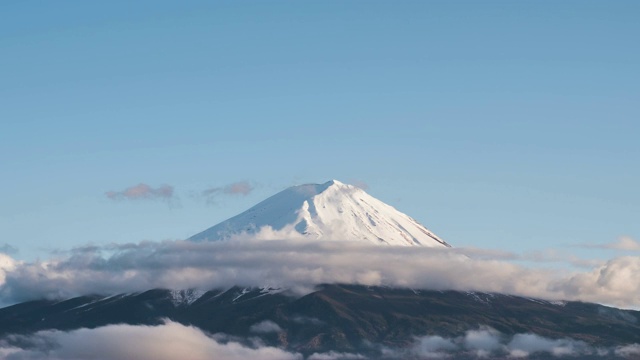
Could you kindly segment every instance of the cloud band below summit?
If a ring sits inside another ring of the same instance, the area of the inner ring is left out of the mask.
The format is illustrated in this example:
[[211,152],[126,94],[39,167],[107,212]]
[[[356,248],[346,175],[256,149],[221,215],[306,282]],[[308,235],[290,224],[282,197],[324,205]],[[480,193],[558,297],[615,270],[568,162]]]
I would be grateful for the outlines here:
[[62,298],[91,293],[109,294],[141,291],[153,288],[168,288],[179,289],[194,288],[209,289],[236,286],[259,286],[286,287],[302,293],[312,290],[315,285],[325,283],[346,283],[368,285],[382,285],[420,289],[443,289],[494,292],[549,299],[580,300],[630,307],[640,306],[640,285],[635,280],[640,272],[640,257],[620,257],[612,259],[600,266],[581,272],[562,272],[526,267],[503,260],[494,260],[485,256],[477,258],[461,250],[412,247],[391,247],[339,241],[315,242],[275,240],[237,240],[216,242],[167,241],[159,243],[151,242],[76,249],[64,258],[16,264],[4,270],[5,281],[0,288],[0,294],[5,303],[43,297]]

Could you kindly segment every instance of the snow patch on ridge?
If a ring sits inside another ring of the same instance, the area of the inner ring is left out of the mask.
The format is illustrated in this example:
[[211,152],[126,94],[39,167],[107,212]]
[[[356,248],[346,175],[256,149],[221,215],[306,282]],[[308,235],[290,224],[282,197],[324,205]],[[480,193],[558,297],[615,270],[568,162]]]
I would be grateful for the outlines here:
[[273,295],[281,293],[287,291],[287,289],[281,288],[276,288],[268,286],[257,288],[245,288],[241,289],[231,301],[233,303],[244,301],[243,296],[251,295],[247,298],[254,299],[269,295]]
[[195,289],[189,289],[187,290],[170,290],[169,294],[171,302],[176,306],[187,306],[192,304],[203,296],[206,292],[201,290]]

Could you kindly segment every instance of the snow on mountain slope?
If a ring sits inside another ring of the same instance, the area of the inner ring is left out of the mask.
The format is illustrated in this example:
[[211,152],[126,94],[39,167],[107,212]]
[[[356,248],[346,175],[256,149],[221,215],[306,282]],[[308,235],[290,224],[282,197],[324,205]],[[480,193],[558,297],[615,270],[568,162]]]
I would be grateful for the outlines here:
[[202,290],[196,289],[188,289],[186,290],[170,290],[169,292],[170,298],[174,306],[187,306],[192,304],[203,296],[206,292]]
[[450,247],[447,243],[412,218],[366,193],[360,188],[333,180],[322,184],[310,184],[291,187],[265,200],[244,212],[191,237],[190,240],[199,241],[228,239],[241,234],[259,234],[266,231],[274,237],[301,238],[331,240],[360,240],[378,244],[409,246]]

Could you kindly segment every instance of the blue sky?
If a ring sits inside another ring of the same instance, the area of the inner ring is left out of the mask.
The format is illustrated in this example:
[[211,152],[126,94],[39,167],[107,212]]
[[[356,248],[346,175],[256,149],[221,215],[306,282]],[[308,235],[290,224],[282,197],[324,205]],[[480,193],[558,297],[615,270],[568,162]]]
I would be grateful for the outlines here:
[[[640,239],[640,143],[640,50],[638,46],[640,5],[637,1],[322,1],[226,2],[112,1],[99,3],[76,1],[41,2],[23,1],[0,3],[0,243],[19,249],[12,257],[27,259],[44,256],[49,250],[82,245],[185,238],[231,216],[288,186],[337,178],[346,183],[365,182],[371,194],[412,216],[455,246],[495,248],[521,252],[555,248],[581,252],[570,244],[611,242],[624,235]],[[174,188],[173,200],[111,200],[104,192],[122,190],[141,183],[157,188],[165,184]],[[195,195],[208,188],[225,186],[242,180],[255,187],[248,195],[221,193],[212,205]]]

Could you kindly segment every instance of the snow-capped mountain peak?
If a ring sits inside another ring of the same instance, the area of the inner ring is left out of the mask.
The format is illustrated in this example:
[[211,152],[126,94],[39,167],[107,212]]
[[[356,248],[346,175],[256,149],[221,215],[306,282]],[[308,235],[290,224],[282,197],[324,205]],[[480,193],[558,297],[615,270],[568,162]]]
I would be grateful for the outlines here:
[[450,247],[447,243],[412,218],[366,193],[365,191],[355,186],[342,183],[335,179],[322,184],[308,184],[291,187],[280,192],[240,214],[191,237],[190,240],[197,241],[229,239],[237,236],[248,235],[264,238],[282,239],[289,238],[333,240],[359,240],[379,244],[437,247]]

